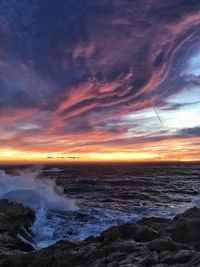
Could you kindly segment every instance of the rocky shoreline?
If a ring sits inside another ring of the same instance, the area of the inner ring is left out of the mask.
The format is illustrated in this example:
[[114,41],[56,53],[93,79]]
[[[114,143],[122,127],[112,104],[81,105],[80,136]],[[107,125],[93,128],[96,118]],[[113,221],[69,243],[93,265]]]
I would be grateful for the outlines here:
[[125,267],[138,267],[142,266],[146,267],[150,266],[161,267],[175,266],[180,267],[187,267],[200,266],[200,209],[194,207],[175,217],[173,220],[153,217],[143,219],[135,224],[126,224],[109,228],[97,237],[90,237],[83,241],[79,242],[61,241],[47,248],[36,251],[29,245],[21,241],[23,237],[32,239],[30,234],[29,236],[28,228],[35,218],[34,212],[28,208],[26,208],[19,204],[9,202],[6,200],[0,200],[0,267],[76,267],[105,267],[103,266],[112,267],[118,266]]

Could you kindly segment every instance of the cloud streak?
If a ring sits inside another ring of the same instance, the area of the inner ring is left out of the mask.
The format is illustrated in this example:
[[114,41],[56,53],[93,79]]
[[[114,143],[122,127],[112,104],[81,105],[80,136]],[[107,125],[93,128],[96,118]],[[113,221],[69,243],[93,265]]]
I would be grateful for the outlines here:
[[[138,150],[143,148],[143,144],[149,144],[149,153],[154,150],[154,143],[158,144],[168,140],[175,142],[183,138],[189,139],[193,142],[195,130],[182,129],[176,134],[169,129],[161,131],[155,123],[155,118],[151,118],[147,125],[143,120],[128,122],[125,118],[131,114],[142,113],[155,106],[164,111],[181,109],[187,106],[187,100],[184,105],[179,103],[169,104],[168,99],[175,97],[184,90],[188,90],[199,85],[199,79],[197,75],[183,73],[189,57],[199,49],[200,27],[200,2],[196,0],[192,1],[182,0],[173,1],[145,0],[143,4],[138,0],[84,1],[68,1],[60,0],[56,2],[44,0],[29,1],[19,1],[10,0],[0,3],[0,33],[1,39],[0,52],[0,130],[4,136],[1,140],[1,148],[42,153],[51,153],[56,152],[85,154],[100,151],[109,153],[108,146],[111,152],[124,150],[129,145],[129,153],[134,153],[136,145]],[[157,131],[156,136],[149,136],[147,126]],[[139,137],[138,128],[143,129]],[[185,156],[190,154],[188,148]],[[195,134],[196,142],[199,136]],[[70,155],[65,158],[75,157]]]

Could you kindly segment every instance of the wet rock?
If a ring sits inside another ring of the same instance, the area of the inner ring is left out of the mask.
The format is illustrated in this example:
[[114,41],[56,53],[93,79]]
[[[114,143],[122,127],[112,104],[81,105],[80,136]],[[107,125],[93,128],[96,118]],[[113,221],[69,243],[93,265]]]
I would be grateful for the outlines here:
[[180,222],[172,226],[169,230],[170,235],[173,240],[180,243],[192,243],[196,242],[200,240],[200,219],[199,221],[195,219],[194,220],[188,221]]
[[126,224],[123,225],[111,227],[107,230],[103,232],[102,233],[99,238],[98,240],[101,242],[106,243],[112,242],[116,240],[124,239],[128,239],[136,235],[136,234],[139,229],[136,225]]
[[35,219],[35,215],[33,211],[28,208],[26,208],[19,204],[8,202],[10,201],[4,200],[0,200],[0,244],[1,258],[6,253],[10,254],[12,250],[16,250],[27,251],[33,250],[32,246],[29,245],[22,242],[20,238],[19,239],[19,234],[24,237],[29,234],[28,233],[28,229],[30,225],[34,220]]
[[170,226],[171,220],[169,219],[154,217],[150,217],[148,218],[144,218],[137,222],[137,224],[142,225],[140,226],[145,226],[145,225],[157,231],[163,230],[162,229],[167,227],[169,224]]
[[200,252],[195,252],[195,255],[193,255],[192,259],[187,263],[183,266],[186,267],[191,267],[192,266],[193,267],[198,266],[199,267],[200,265]]
[[143,261],[142,260],[142,265],[147,267],[150,266],[154,265],[158,263],[158,254],[154,252],[155,253],[150,254],[152,255],[147,255]]
[[172,255],[173,254],[169,254],[162,258],[161,257],[161,262],[164,263],[171,265],[179,264],[183,264],[188,263],[191,259],[193,255],[194,254],[190,251],[186,250],[179,250],[179,251]]
[[179,249],[177,248],[179,248],[177,244],[173,242],[173,240],[169,237],[164,237],[166,238],[158,239],[154,240],[149,243],[148,246],[150,250],[154,250],[158,252],[167,251],[175,251]]
[[146,226],[142,227],[141,226],[138,232],[138,234],[135,239],[135,240],[139,242],[147,242],[152,240],[158,237],[159,235],[159,233]]
[[[24,253],[24,248],[20,245],[19,247],[16,233],[22,228],[22,224],[25,228],[28,221],[34,219],[34,214],[28,209],[26,209],[19,205],[3,201],[3,205],[0,201],[0,207],[2,204],[6,210],[0,208],[0,227],[1,231],[0,238],[0,267],[47,267],[64,267],[68,266],[73,267],[159,267],[191,267],[200,266],[200,237],[199,232],[200,214],[200,210],[195,208],[187,211],[183,214],[177,216],[172,220],[150,217],[152,218],[145,218],[135,224],[126,224],[109,228],[98,237],[92,237],[80,242],[60,241],[54,245],[38,251],[31,251]],[[9,223],[6,225],[8,218],[12,221],[13,227]]]
[[99,238],[99,241],[102,242],[106,243],[107,242],[112,242],[116,240],[123,239],[130,239],[134,240],[138,242],[147,242],[152,240],[158,237],[159,234],[155,231],[146,226],[141,227],[140,225],[135,224],[125,224],[123,225],[112,227],[107,230],[103,232]]
[[187,219],[195,219],[195,218],[199,220],[200,220],[200,209],[196,208],[198,207],[195,207],[191,208],[187,210],[183,213],[182,214],[178,214],[178,215],[174,217],[174,221],[185,221]]

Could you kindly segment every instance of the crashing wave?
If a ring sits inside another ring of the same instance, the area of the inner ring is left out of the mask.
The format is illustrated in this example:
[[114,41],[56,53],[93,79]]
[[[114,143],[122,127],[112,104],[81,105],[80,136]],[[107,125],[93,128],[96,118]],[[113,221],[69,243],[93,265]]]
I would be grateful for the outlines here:
[[27,169],[22,171],[18,171],[18,175],[13,175],[7,174],[4,170],[0,170],[0,198],[5,199],[19,203],[25,206],[29,207],[35,211],[36,215],[36,219],[34,223],[31,227],[31,229],[35,237],[35,242],[36,246],[40,247],[44,247],[49,245],[49,244],[53,243],[53,238],[52,240],[54,230],[49,226],[48,219],[48,215],[50,211],[74,211],[78,209],[75,200],[65,198],[62,189],[56,185],[55,180],[49,179],[38,179],[39,174],[43,171],[40,169]]

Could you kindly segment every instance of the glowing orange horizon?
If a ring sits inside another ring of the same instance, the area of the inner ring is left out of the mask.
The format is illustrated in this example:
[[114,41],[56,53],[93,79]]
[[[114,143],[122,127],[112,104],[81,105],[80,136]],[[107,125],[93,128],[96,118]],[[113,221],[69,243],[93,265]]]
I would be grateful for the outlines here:
[[77,148],[76,153],[72,153],[72,151],[67,152],[63,152],[60,147],[60,151],[55,152],[45,151],[23,151],[19,149],[9,148],[0,149],[0,163],[13,163],[18,162],[31,163],[48,163],[89,162],[139,162],[137,161],[146,162],[155,162],[162,161],[160,162],[181,161],[200,161],[200,157],[197,153],[195,154],[193,150],[192,142],[196,142],[200,141],[200,138],[191,138],[190,142],[186,139],[179,139],[181,140],[174,139],[164,140],[157,142],[149,142],[145,144],[114,146],[116,147],[108,146],[99,146],[87,148]]

